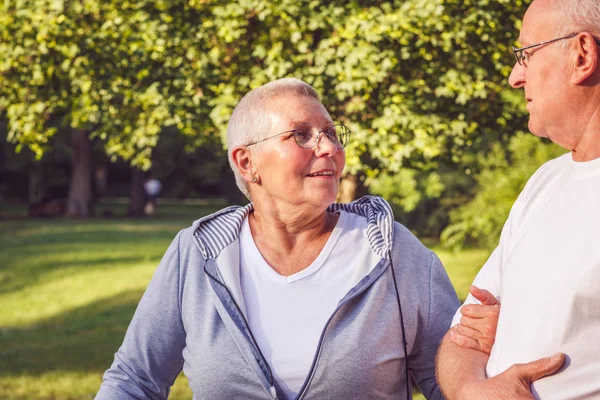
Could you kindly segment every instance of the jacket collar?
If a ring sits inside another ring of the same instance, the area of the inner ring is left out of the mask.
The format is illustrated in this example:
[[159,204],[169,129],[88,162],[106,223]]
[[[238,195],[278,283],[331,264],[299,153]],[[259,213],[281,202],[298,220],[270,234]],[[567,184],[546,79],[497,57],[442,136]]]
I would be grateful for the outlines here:
[[[194,225],[194,235],[199,248],[205,259],[214,259],[230,244],[238,238],[244,220],[253,209],[253,203],[243,206],[231,206],[195,221]],[[391,248],[393,237],[393,213],[391,207],[384,199],[374,196],[365,196],[350,203],[335,203],[329,206],[327,211],[334,212],[341,210],[349,213],[353,213],[365,217],[368,223],[367,236],[370,244],[376,254],[383,258],[387,258]]]

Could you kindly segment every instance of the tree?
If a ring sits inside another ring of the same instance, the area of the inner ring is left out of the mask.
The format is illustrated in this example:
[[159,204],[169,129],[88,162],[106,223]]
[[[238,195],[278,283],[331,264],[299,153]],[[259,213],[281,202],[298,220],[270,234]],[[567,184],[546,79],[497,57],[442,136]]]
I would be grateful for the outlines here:
[[411,221],[429,233],[438,234],[447,222],[447,217],[438,217],[472,198],[471,191],[483,166],[480,162],[499,143],[507,158],[509,137],[525,129],[526,112],[521,94],[509,88],[506,81],[514,61],[509,50],[518,32],[519,22],[528,2],[503,0],[407,0],[403,1],[332,2],[250,1],[213,7],[214,18],[203,23],[207,31],[217,26],[213,61],[220,62],[220,84],[214,91],[212,120],[223,130],[229,114],[240,95],[249,89],[282,76],[298,76],[316,87],[331,113],[351,128],[354,138],[347,152],[349,173],[363,176],[371,191],[392,200],[400,215],[412,214]]
[[520,0],[491,0],[303,1],[242,0],[235,3],[193,0],[121,2],[35,0],[31,2],[5,2],[0,52],[11,55],[0,65],[0,72],[7,82],[1,90],[0,108],[6,109],[10,124],[10,139],[41,153],[55,131],[63,126],[87,130],[88,136],[102,142],[108,155],[130,160],[133,165],[147,170],[159,134],[165,126],[173,126],[200,145],[224,132],[231,110],[246,91],[272,80],[286,76],[300,77],[317,88],[332,116],[352,128],[353,140],[347,151],[348,173],[361,177],[372,192],[386,195],[403,215],[412,215],[419,226],[435,225],[434,234],[448,221],[438,216],[470,200],[485,158],[498,142],[507,158],[509,137],[525,129],[525,112],[520,94],[507,88],[506,80],[513,62],[509,49],[517,34],[519,21],[528,2]]
[[548,143],[540,143],[541,139],[527,133],[522,133],[512,137],[508,147],[510,156],[506,157],[506,150],[498,144],[494,145],[491,153],[478,156],[482,158],[478,163],[483,168],[476,178],[477,185],[472,188],[472,198],[468,201],[456,208],[450,213],[450,224],[442,231],[441,239],[446,247],[457,249],[463,246],[465,242],[469,241],[491,249],[496,246],[503,226],[508,217],[512,205],[530,177],[545,161],[557,157],[565,152],[564,148]]
[[5,110],[9,123],[8,140],[31,148],[39,158],[48,149],[56,132],[61,129],[70,129],[73,133],[73,174],[68,207],[72,216],[88,216],[91,197],[89,143],[92,139],[101,141],[107,154],[113,159],[120,157],[143,169],[149,168],[151,152],[163,127],[173,125],[183,134],[194,135],[199,144],[216,131],[210,123],[208,104],[201,89],[210,73],[204,72],[207,42],[195,38],[202,35],[195,23],[203,18],[202,11],[189,7],[186,2],[145,1],[135,3],[88,1],[75,2],[36,0],[31,2],[6,1],[0,17],[0,52],[5,56],[0,62],[0,73],[3,79],[0,89],[0,110]]

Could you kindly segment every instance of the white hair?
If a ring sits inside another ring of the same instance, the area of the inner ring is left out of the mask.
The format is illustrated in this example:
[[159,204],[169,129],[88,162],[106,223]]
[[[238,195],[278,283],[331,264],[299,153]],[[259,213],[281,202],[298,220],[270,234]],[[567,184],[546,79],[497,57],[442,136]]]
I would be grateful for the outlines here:
[[[312,97],[320,101],[318,94],[313,87],[299,79],[293,78],[283,78],[268,83],[252,90],[242,98],[233,111],[227,126],[227,143],[229,164],[234,173],[237,186],[246,197],[250,200],[250,194],[248,185],[233,161],[232,152],[235,148],[263,139],[270,131],[271,120],[266,111],[267,101],[271,99],[286,93],[292,93],[302,96]],[[252,151],[258,150],[259,144],[257,144]]]
[[[559,23],[557,36],[561,36],[585,31],[600,39],[600,0],[558,0],[555,5],[557,9]],[[568,42],[560,44],[566,47]]]

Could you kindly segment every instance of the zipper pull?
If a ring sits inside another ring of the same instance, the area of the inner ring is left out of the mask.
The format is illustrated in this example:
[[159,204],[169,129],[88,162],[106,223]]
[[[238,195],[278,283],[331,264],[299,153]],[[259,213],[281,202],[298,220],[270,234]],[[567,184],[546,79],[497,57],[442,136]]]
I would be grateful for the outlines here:
[[274,386],[271,386],[270,389],[271,396],[276,400],[277,399],[277,395],[276,390]]

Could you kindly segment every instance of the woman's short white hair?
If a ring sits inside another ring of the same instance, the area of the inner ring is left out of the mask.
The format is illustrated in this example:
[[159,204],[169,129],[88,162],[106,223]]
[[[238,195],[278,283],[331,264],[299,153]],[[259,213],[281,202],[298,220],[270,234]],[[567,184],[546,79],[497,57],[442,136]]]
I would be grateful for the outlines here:
[[[233,111],[227,126],[227,143],[229,164],[234,173],[237,186],[246,197],[250,199],[249,187],[233,161],[232,154],[234,148],[263,139],[269,133],[271,121],[266,112],[267,101],[280,95],[290,93],[312,97],[320,101],[318,94],[314,88],[300,79],[292,78],[283,78],[268,83],[252,90],[242,98]],[[251,151],[257,151],[261,144],[256,144]]]
[[[588,32],[600,39],[600,0],[556,0],[556,6],[558,10],[558,17],[559,23],[558,32],[558,36],[567,35],[573,33],[578,33],[583,31]],[[568,40],[564,43],[560,44],[568,47]]]

